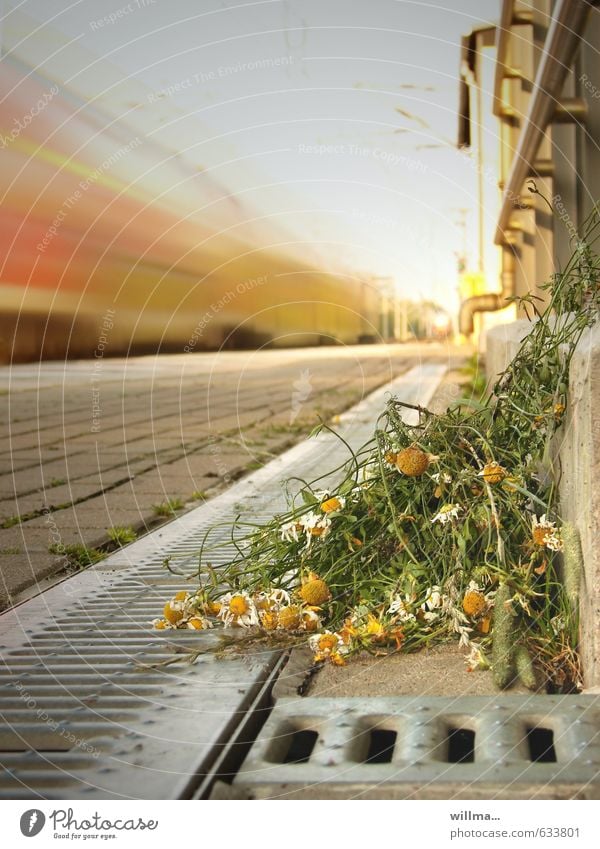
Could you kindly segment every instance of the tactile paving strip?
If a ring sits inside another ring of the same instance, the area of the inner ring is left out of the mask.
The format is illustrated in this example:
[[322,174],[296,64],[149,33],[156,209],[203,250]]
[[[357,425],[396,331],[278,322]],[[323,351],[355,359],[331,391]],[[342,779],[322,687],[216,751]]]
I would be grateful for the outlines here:
[[[148,622],[159,614],[168,596],[190,585],[163,567],[165,557],[174,556],[173,567],[191,573],[198,564],[197,553],[208,528],[219,522],[226,524],[242,512],[245,519],[268,518],[286,505],[279,481],[300,471],[306,479],[347,460],[346,449],[336,437],[326,434],[300,444],[221,495],[81,573],[0,616],[0,798],[176,798],[190,796],[222,754],[231,737],[278,668],[279,652],[260,652],[221,661],[206,653],[196,664],[147,669],[139,664],[165,660],[177,650],[192,649],[219,639],[217,632],[153,632]],[[423,365],[410,371],[343,415],[339,430],[355,449],[369,439],[385,393],[391,391],[409,403],[428,403],[446,368],[440,365]],[[214,565],[226,562],[233,551],[227,528],[220,529],[213,538],[219,549],[209,556]]]
[[251,749],[233,784],[239,794],[254,798],[600,798],[600,696],[544,696],[534,695],[485,697],[280,698]]

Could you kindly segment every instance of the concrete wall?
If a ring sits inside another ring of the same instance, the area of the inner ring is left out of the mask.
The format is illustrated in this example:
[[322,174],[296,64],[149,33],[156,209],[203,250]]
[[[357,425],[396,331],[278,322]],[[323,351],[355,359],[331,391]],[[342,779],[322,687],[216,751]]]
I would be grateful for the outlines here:
[[[583,336],[571,362],[568,409],[563,427],[557,434],[555,449],[559,461],[561,514],[564,520],[572,521],[580,532],[584,559],[584,573],[582,577],[580,609],[580,647],[584,670],[585,688],[600,687],[600,327],[598,325]],[[486,371],[491,384],[515,355],[522,339],[528,334],[530,326],[529,321],[518,321],[490,330],[487,336]]]

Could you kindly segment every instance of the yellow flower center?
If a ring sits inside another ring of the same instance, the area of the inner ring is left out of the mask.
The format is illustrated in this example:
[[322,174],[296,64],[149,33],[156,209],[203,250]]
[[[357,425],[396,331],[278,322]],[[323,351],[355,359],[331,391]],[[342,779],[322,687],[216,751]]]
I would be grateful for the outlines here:
[[312,632],[316,631],[319,625],[319,621],[318,617],[313,617],[306,613],[304,613],[302,617],[304,628],[307,632]]
[[204,624],[202,620],[198,618],[194,617],[194,618],[190,619],[187,624],[190,629],[201,630],[204,628]]
[[341,509],[341,501],[337,497],[333,497],[328,499],[321,503],[321,508],[323,512],[328,513],[336,511]]
[[466,615],[470,617],[476,617],[483,613],[487,605],[485,597],[481,592],[474,590],[470,590],[466,592],[463,601],[463,609]]
[[383,625],[371,614],[369,613],[366,628],[366,634],[373,636],[382,636],[385,632]]
[[270,631],[274,630],[277,626],[278,622],[278,613],[266,610],[261,615],[261,622],[262,626],[266,631]]
[[245,614],[249,609],[248,603],[244,597],[240,595],[237,595],[232,597],[229,603],[229,608],[231,612],[236,616],[241,616]]
[[332,634],[324,634],[319,638],[318,645],[319,651],[324,652],[330,651],[334,649],[338,644],[338,640],[336,636]]
[[486,482],[490,484],[495,484],[501,482],[506,475],[506,471],[501,465],[496,462],[490,462],[485,465],[483,469],[483,477]]
[[318,606],[329,600],[331,596],[328,586],[322,579],[315,578],[306,582],[300,589],[300,596],[308,605]]
[[535,544],[541,546],[545,545],[546,540],[550,532],[549,528],[542,526],[537,526],[533,528],[533,539]]
[[280,627],[286,630],[295,630],[299,628],[302,621],[300,607],[294,605],[282,608],[279,612],[278,623]]
[[396,465],[399,471],[408,476],[420,476],[425,472],[429,465],[429,459],[426,453],[417,447],[412,446],[398,453],[396,459]]
[[176,624],[179,620],[183,618],[183,612],[179,610],[174,610],[171,606],[171,602],[167,602],[164,607],[163,612],[164,618],[171,624]]

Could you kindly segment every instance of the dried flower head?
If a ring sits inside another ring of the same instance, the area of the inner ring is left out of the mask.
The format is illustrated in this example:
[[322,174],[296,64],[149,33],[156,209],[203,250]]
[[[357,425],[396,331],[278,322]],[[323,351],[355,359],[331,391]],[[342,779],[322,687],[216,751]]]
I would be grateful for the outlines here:
[[485,464],[482,470],[479,474],[487,484],[496,484],[502,482],[507,475],[507,471],[499,463],[492,461]]
[[423,474],[427,469],[429,465],[429,458],[426,453],[416,446],[411,446],[399,452],[396,456],[396,466],[399,471],[405,475],[412,477],[417,477]]
[[297,605],[291,605],[286,607],[282,607],[279,611],[278,616],[278,627],[284,630],[294,631],[299,629],[302,625],[302,613],[301,608]]
[[331,599],[331,593],[327,584],[314,573],[310,573],[307,579],[303,582],[299,592],[301,599],[307,604],[318,607]]
[[534,544],[541,547],[545,547],[552,551],[558,552],[563,550],[563,541],[560,532],[555,523],[547,519],[545,514],[538,518],[534,516],[532,522],[532,536]]
[[474,619],[484,613],[487,608],[487,602],[484,594],[475,589],[468,589],[463,598],[462,606],[464,611],[467,616]]

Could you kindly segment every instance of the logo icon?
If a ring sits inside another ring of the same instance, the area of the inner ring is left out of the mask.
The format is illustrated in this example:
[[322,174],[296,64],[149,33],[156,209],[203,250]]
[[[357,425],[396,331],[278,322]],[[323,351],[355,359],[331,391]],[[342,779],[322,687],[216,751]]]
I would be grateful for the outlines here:
[[20,828],[23,835],[29,837],[33,837],[39,834],[45,825],[45,815],[41,810],[35,809],[31,809],[22,814],[20,821]]

